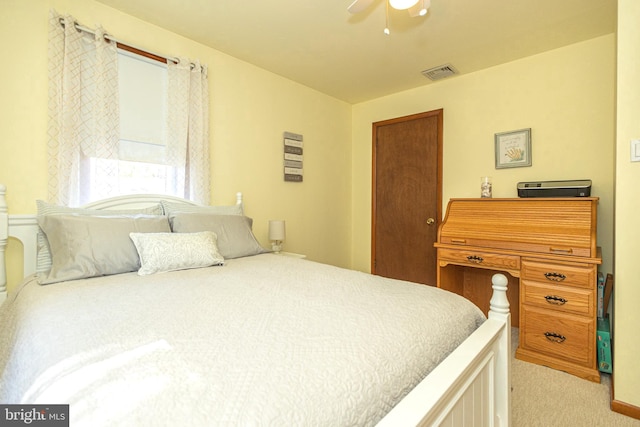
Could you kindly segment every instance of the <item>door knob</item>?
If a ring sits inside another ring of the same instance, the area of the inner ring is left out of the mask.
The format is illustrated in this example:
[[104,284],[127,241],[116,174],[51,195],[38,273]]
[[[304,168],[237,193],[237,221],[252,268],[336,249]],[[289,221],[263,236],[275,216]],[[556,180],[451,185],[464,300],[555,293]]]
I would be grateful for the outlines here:
[[428,218],[427,220],[427,224],[430,225],[431,225],[435,223],[435,219],[433,218]]

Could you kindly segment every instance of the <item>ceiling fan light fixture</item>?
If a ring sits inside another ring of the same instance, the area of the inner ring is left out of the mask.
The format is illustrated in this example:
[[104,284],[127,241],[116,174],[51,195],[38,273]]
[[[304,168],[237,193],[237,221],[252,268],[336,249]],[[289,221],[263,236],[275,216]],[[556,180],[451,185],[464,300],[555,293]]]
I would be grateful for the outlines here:
[[431,4],[431,0],[420,0],[420,7],[419,14],[420,16],[424,16],[426,15]]
[[428,12],[428,10],[431,5],[431,0],[419,0],[416,4],[408,9],[409,15],[412,17],[425,16]]
[[387,1],[385,9],[385,27],[383,31],[385,35],[390,35],[389,24],[389,4]]
[[401,10],[405,10],[410,8],[416,5],[420,0],[389,0],[389,4],[395,9]]

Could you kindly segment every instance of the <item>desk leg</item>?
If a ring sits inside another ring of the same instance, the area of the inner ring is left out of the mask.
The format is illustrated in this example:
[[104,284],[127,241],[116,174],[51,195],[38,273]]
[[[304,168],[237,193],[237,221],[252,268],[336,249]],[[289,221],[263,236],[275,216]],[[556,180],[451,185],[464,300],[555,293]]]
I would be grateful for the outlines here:
[[437,273],[437,286],[441,288],[460,295],[464,295],[464,274],[463,267],[452,265],[445,266],[439,266]]
[[508,280],[508,286],[507,295],[511,308],[511,320],[512,326],[519,327],[519,279],[501,271],[455,265],[450,264],[443,267],[439,265],[438,272],[438,287],[445,289],[463,296],[471,301],[475,304],[487,315],[489,310],[490,301],[492,293],[491,282],[492,276],[496,273],[504,273]]

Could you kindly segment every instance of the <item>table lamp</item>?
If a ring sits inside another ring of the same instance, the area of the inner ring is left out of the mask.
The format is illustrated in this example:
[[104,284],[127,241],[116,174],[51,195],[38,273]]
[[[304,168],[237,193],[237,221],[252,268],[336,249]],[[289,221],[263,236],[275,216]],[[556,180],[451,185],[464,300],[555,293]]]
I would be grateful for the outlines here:
[[272,249],[274,253],[279,253],[282,248],[282,244],[285,239],[285,220],[269,220],[269,238],[272,242]]

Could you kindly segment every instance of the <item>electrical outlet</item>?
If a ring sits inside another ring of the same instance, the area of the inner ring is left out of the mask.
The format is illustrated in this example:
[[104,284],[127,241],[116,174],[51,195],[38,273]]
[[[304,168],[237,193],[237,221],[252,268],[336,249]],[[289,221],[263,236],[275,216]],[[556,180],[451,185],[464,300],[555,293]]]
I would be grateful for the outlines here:
[[631,162],[636,162],[640,161],[640,139],[633,139],[635,140],[631,140]]

